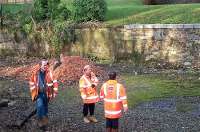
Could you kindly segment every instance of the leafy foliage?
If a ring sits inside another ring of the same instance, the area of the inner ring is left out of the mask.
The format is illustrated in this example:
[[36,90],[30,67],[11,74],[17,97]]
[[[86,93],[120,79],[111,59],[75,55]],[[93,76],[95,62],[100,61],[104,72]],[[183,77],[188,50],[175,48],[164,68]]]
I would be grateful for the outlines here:
[[61,0],[35,0],[34,5],[33,13],[32,13],[36,21],[40,22],[41,21],[48,20],[50,19],[52,21],[56,19],[68,20],[68,18],[70,18],[71,13],[69,12],[71,11],[66,8],[68,7],[63,6],[61,2],[59,1]]
[[[33,13],[32,11],[33,18],[32,22],[24,25],[23,27],[27,34],[29,34],[29,39],[31,35],[41,34],[38,36],[40,36],[42,41],[39,43],[46,43],[50,44],[50,56],[55,56],[59,54],[65,42],[64,39],[67,39],[68,37],[65,33],[64,31],[68,24],[69,20],[71,17],[71,11],[67,8],[65,4],[61,3],[63,2],[59,0],[35,0]],[[31,37],[31,38],[35,38],[33,37]],[[30,26],[33,25],[35,26]]]
[[34,18],[38,21],[47,19],[48,9],[48,0],[35,0],[34,2],[34,6],[33,13],[32,13]]
[[74,8],[74,20],[77,22],[94,21],[103,21],[105,18],[106,11],[107,9],[106,2],[103,0],[74,0],[73,4]]
[[[70,0],[71,5],[69,8],[69,1],[59,0],[34,0],[33,9],[29,13],[25,10],[20,13],[16,15],[11,15],[13,20],[9,22],[17,22],[9,25],[13,25],[10,27],[12,29],[16,28],[15,33],[19,29],[24,32],[27,39],[29,43],[29,51],[34,52],[40,53],[39,49],[42,51],[42,55],[47,55],[43,51],[48,51],[50,56],[55,56],[59,55],[62,51],[63,47],[75,40],[74,33],[74,22],[91,21],[96,20],[100,21],[104,20],[106,11],[106,4],[104,0]],[[44,45],[49,45],[49,49]],[[29,5],[28,9],[31,9]],[[17,25],[17,27],[13,26],[14,25]]]

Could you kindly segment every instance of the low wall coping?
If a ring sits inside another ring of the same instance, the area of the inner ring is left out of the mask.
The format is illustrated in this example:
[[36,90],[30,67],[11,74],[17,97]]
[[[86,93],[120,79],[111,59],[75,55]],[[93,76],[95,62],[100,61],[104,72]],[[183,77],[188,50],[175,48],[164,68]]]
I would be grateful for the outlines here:
[[200,24],[131,24],[129,25],[124,25],[124,28],[127,29],[135,29],[133,28],[138,29],[136,28],[140,29],[145,28],[143,29],[147,28],[151,28],[154,29],[152,28],[163,29],[161,28],[165,29],[169,29],[173,28],[178,29],[200,29]]

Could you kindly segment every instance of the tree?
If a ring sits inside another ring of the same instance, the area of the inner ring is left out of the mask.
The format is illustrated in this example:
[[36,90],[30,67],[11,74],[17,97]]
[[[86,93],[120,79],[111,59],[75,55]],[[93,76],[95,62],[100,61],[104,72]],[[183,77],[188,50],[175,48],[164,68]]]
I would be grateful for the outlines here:
[[62,4],[60,1],[61,0],[36,0],[34,1],[34,5],[33,14],[32,12],[34,19],[38,22],[48,20],[54,21],[55,19],[59,19],[66,20],[70,17],[71,13],[70,10],[69,10],[64,6]]
[[74,12],[73,17],[76,22],[95,21],[103,21],[105,19],[105,15],[107,10],[107,8],[105,0],[74,0],[73,4],[74,8]]
[[34,6],[32,14],[33,14],[33,18],[34,17],[36,21],[39,21],[47,19],[48,9],[48,0],[35,0],[34,2]]
[[52,20],[56,18],[57,16],[58,14],[59,16],[59,12],[58,5],[60,4],[60,0],[48,0],[48,15],[47,13],[48,18],[50,18]]

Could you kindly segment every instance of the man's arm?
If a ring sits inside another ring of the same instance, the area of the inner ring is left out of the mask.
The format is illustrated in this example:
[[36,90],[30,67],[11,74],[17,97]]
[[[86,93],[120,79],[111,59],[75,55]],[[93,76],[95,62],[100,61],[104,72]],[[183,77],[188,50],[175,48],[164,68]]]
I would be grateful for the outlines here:
[[93,88],[97,86],[99,82],[98,78],[96,76],[92,71],[91,74],[91,79],[93,83],[92,82],[92,86]]
[[121,85],[120,88],[120,98],[122,101],[123,106],[124,110],[125,113],[128,109],[128,107],[127,98],[126,91],[123,85]]
[[50,70],[50,75],[53,85],[53,97],[56,97],[58,93],[58,83],[57,79],[53,76],[52,72]]
[[37,91],[35,82],[34,78],[35,80],[34,74],[32,74],[29,81],[29,86],[31,95],[32,101],[35,101],[36,97],[37,99],[36,94],[37,94],[36,91],[37,93],[36,89]]
[[100,99],[103,100],[105,96],[104,90],[105,84],[103,84],[100,91]]
[[86,87],[84,82],[83,79],[80,79],[79,83],[79,87],[80,89],[79,90],[81,94],[82,99],[85,99],[87,96],[85,91],[85,87]]

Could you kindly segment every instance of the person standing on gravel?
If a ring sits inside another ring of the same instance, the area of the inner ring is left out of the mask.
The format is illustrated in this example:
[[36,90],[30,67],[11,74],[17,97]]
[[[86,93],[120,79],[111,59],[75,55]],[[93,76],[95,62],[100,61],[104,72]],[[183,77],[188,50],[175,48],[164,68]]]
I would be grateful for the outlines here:
[[124,86],[116,81],[116,76],[117,76],[116,72],[109,72],[108,77],[109,75],[109,80],[102,85],[100,92],[100,99],[103,100],[104,100],[104,109],[106,121],[106,131],[109,132],[116,132],[118,131],[119,121],[120,116],[121,118],[122,113],[122,109],[123,107],[125,113],[128,109],[126,92]]
[[[97,89],[96,89],[98,82],[98,80],[94,73],[93,74],[92,69],[90,65],[86,65],[85,67],[84,65],[83,71],[84,75],[80,78],[79,83],[80,90],[81,96],[83,100],[83,119],[85,123],[94,122],[98,122],[96,118],[94,116],[95,107],[95,103],[99,101],[99,97],[97,93]],[[90,116],[88,116],[88,111],[90,112]]]
[[38,124],[41,129],[45,128],[48,123],[48,115],[47,117],[48,111],[48,104],[49,100],[53,98],[57,95],[58,91],[58,85],[57,80],[54,79],[53,76],[52,72],[49,69],[49,65],[48,60],[44,59],[39,63],[39,66],[33,70],[32,74],[30,78],[30,82],[29,82],[32,101],[36,102],[36,107],[38,120]]

